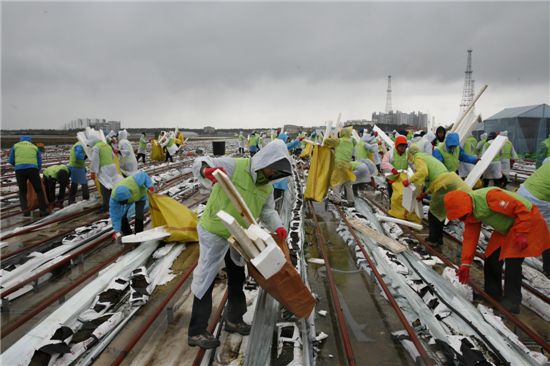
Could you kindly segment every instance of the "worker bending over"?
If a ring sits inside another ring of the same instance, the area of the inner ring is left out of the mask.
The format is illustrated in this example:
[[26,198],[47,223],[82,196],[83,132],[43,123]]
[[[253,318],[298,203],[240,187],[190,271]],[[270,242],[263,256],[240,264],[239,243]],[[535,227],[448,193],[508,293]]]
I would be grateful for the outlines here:
[[[70,173],[69,168],[65,165],[61,164],[50,166],[43,170],[43,179],[48,201],[56,207],[63,208],[63,203],[66,189],[69,184],[70,178]],[[55,196],[56,186],[59,182],[59,190],[57,200]]]
[[[470,279],[469,271],[476,251],[482,223],[494,228],[485,251],[484,273],[485,279],[485,291],[492,297],[513,313],[519,313],[522,296],[521,292],[522,272],[521,267],[525,257],[539,256],[546,249],[550,248],[550,236],[546,224],[537,207],[523,197],[515,193],[494,187],[489,187],[470,192],[454,191],[446,194],[444,200],[448,218],[452,220],[459,219],[464,222],[464,228],[461,263],[458,273],[460,283],[468,283]],[[504,262],[504,290],[502,292],[502,269]]]

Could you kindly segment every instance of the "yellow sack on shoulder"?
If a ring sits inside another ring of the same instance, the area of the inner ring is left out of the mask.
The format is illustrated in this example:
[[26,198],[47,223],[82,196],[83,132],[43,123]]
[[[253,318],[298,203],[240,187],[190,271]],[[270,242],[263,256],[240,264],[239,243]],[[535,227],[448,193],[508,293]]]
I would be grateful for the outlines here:
[[157,140],[153,139],[151,142],[151,160],[156,161],[163,161],[167,158],[166,157],[164,150]]
[[147,192],[148,196],[153,227],[164,226],[165,230],[173,234],[164,241],[172,242],[198,242],[197,224],[198,222],[197,214],[192,211],[184,205],[168,196]]
[[323,201],[327,194],[329,188],[331,175],[334,163],[334,153],[333,149],[324,146],[316,145],[313,149],[309,172],[306,184],[306,188],[304,194],[304,198],[307,200],[313,200],[319,202]]

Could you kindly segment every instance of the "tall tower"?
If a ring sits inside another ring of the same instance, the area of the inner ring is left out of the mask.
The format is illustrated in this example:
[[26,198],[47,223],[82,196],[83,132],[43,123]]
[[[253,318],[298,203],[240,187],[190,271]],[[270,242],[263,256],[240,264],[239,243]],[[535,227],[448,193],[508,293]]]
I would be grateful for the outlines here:
[[472,102],[474,97],[474,81],[472,78],[472,63],[471,58],[472,50],[469,48],[467,58],[467,64],[465,73],[464,86],[463,91],[462,100],[460,104],[460,110],[465,111]]
[[390,113],[393,109],[392,108],[392,102],[391,91],[392,93],[391,86],[391,75],[388,75],[388,82],[387,91],[386,104],[385,111],[386,113]]

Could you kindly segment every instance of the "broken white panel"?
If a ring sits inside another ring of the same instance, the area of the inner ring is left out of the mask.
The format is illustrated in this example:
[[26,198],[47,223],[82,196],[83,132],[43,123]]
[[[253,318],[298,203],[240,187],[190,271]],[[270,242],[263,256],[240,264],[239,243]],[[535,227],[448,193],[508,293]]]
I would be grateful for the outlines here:
[[224,225],[236,239],[236,243],[241,249],[245,253],[245,257],[253,258],[260,254],[259,250],[256,248],[255,244],[251,241],[246,232],[240,225],[236,220],[236,219],[226,212],[221,210],[217,213],[217,217],[221,220]]
[[468,186],[472,188],[488,167],[489,165],[508,139],[506,136],[500,135],[496,137],[482,156],[480,161],[476,164],[465,180],[465,182]]
[[456,290],[456,292],[460,295],[465,299],[469,301],[473,301],[473,291],[472,287],[466,284],[463,284],[459,282],[456,272],[456,269],[451,267],[445,267],[442,274],[442,277],[448,280]]
[[257,270],[261,273],[264,278],[268,279],[279,271],[284,265],[286,261],[284,254],[277,244],[273,243],[267,246],[261,253],[254,258],[251,259],[251,262]]
[[325,132],[323,138],[323,146],[325,141],[325,140],[330,137],[332,130],[332,122],[330,119],[328,122],[327,120]]
[[393,147],[394,145],[394,143],[388,135],[381,129],[376,125],[375,124],[372,131],[374,131],[378,132],[378,134],[382,139],[389,147]]
[[255,244],[259,251],[261,251],[265,248],[271,243],[276,244],[271,235],[266,231],[256,224],[251,224],[246,231],[248,236]]
[[122,243],[140,243],[144,242],[149,241],[161,240],[170,236],[172,234],[168,232],[162,226],[135,234],[127,235],[121,238]]
[[90,306],[97,293],[101,291],[117,276],[128,276],[132,270],[146,262],[158,246],[158,242],[154,242],[149,245],[140,246],[121,257],[114,263],[102,270],[96,278],[64,303],[11,346],[0,355],[0,364],[5,365],[28,365],[35,351],[44,345],[51,342],[51,337],[60,324],[68,324],[73,320],[83,311]]
[[392,217],[380,215],[376,215],[379,221],[384,221],[396,223],[401,225],[408,226],[417,230],[422,230],[423,226],[420,224],[415,223],[410,221],[400,219]]

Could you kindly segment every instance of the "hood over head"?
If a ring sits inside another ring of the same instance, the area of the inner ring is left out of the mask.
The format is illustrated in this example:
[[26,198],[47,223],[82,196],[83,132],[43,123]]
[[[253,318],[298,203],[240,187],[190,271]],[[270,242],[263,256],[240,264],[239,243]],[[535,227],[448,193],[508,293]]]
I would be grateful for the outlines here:
[[353,128],[351,127],[345,127],[340,130],[340,137],[350,137],[352,136]]
[[420,150],[419,148],[416,144],[412,144],[408,149],[408,152],[409,156],[414,157],[414,155],[421,151]]
[[20,136],[20,137],[19,141],[23,141],[32,142],[32,138],[28,135],[24,135]]
[[117,136],[116,132],[113,130],[111,130],[106,136],[106,138],[110,138],[115,137]]
[[277,138],[281,140],[286,143],[288,141],[288,137],[289,137],[286,133],[282,132],[284,133],[280,133]]
[[131,197],[131,193],[127,186],[121,185],[120,185],[115,189],[114,194],[114,199],[118,201],[126,201]]
[[126,130],[122,130],[118,132],[118,138],[119,140],[123,139],[127,139],[128,137],[128,132]]
[[459,190],[455,190],[448,193],[444,196],[444,203],[447,214],[447,218],[450,220],[455,220],[472,213],[473,209],[472,199],[467,193]]
[[460,143],[458,134],[453,132],[454,133],[450,133],[446,136],[445,145],[448,150],[449,148],[459,146]]
[[398,135],[395,140],[395,147],[396,147],[403,144],[406,145],[408,145],[407,139],[406,137],[402,135]]
[[254,182],[256,182],[257,174],[256,172],[261,169],[273,166],[275,170],[282,171],[291,172],[292,169],[291,160],[286,144],[280,139],[276,139],[265,146],[251,158],[251,172]]
[[[446,134],[446,129],[442,126],[438,126],[436,130],[436,138],[438,138],[439,142],[443,142],[445,138]],[[439,133],[442,132],[443,134],[442,138],[440,138],[438,137],[438,133]]]

